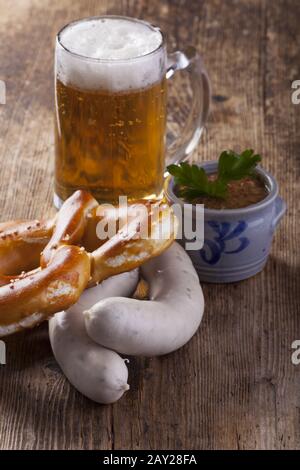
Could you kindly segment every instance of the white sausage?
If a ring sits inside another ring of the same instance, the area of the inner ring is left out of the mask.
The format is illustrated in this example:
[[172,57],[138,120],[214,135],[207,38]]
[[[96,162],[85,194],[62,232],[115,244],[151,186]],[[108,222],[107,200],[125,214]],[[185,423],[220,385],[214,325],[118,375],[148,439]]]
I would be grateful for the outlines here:
[[79,300],[72,308],[72,309],[81,313],[85,310],[90,308],[99,301],[108,297],[117,296],[123,297],[127,297],[131,295],[134,291],[138,283],[139,277],[139,270],[137,269],[132,270],[132,271],[116,275],[106,279],[96,286],[90,288],[85,290],[81,296]]
[[127,383],[128,371],[124,360],[116,353],[93,342],[86,333],[82,312],[83,308],[90,307],[97,300],[113,295],[131,295],[138,283],[138,269],[128,273],[124,273],[108,279],[97,286],[88,290],[81,296],[80,301],[66,312],[59,312],[49,322],[49,336],[54,355],[63,372],[74,387],[85,396],[99,403],[109,404],[117,401],[129,387]]
[[141,269],[142,275],[150,285],[150,301],[145,301],[123,298],[107,298],[99,302],[83,314],[88,334],[94,341],[122,354],[152,356],[167,354],[179,348],[189,341],[198,328],[202,318],[204,307],[204,301],[201,287],[195,270],[189,257],[180,245],[174,243],[166,252],[144,264]]

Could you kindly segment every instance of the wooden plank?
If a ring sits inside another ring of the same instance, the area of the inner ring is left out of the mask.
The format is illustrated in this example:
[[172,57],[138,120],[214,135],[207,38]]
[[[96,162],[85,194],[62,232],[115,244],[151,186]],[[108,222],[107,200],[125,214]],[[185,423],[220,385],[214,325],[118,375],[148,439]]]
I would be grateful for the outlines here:
[[299,191],[297,187],[300,109],[290,103],[291,81],[300,77],[298,56],[300,8],[297,1],[229,0],[154,0],[100,1],[59,0],[39,2],[34,0],[0,1],[0,41],[5,45],[0,52],[0,76],[7,84],[7,104],[0,107],[0,220],[18,217],[33,217],[52,213],[53,115],[53,44],[56,31],[64,24],[75,18],[109,12],[122,13],[143,18],[159,24],[167,33],[171,50],[191,42],[197,46],[203,56],[212,81],[214,99],[208,128],[194,158],[199,160],[214,159],[223,148],[241,148],[252,146],[263,154],[265,166],[278,177],[282,195],[288,203],[288,215],[276,235],[271,258],[263,273],[250,280],[233,285],[203,286],[207,304],[204,320],[198,333],[182,350],[162,358],[130,359],[130,392],[114,406],[97,406],[78,394],[63,377],[52,355],[45,325],[29,333],[23,333],[7,339],[7,366],[0,366],[0,448],[53,449],[63,448],[168,449],[300,448],[300,420],[299,409],[300,369],[291,364],[291,342],[300,338],[298,228],[297,223]]

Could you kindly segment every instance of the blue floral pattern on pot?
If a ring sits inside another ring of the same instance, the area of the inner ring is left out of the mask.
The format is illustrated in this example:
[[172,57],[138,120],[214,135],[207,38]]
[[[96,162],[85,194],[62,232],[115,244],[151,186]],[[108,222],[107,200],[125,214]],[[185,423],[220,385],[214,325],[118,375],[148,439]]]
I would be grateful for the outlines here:
[[[211,265],[217,264],[223,254],[234,254],[242,252],[246,248],[247,248],[250,242],[248,238],[244,236],[240,236],[247,228],[247,223],[244,221],[239,221],[235,224],[228,222],[222,222],[220,223],[212,220],[207,222],[207,223],[217,235],[212,239],[214,240],[205,239],[203,247],[200,252],[203,261]],[[227,242],[232,240],[236,238],[237,244],[236,248],[228,250],[227,246]]]

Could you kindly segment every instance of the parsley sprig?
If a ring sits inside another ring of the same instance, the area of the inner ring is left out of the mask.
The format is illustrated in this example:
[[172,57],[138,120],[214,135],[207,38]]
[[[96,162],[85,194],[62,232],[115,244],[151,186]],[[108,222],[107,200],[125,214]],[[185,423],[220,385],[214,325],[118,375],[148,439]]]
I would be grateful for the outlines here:
[[224,151],[220,154],[218,162],[217,179],[210,180],[204,169],[194,164],[183,162],[178,165],[174,164],[168,166],[167,169],[172,176],[173,174],[175,184],[178,188],[178,195],[188,201],[192,201],[201,196],[207,196],[224,199],[226,199],[228,183],[233,180],[240,180],[248,176],[252,176],[257,163],[261,161],[260,155],[254,153],[253,149],[248,149],[239,154],[231,150]]

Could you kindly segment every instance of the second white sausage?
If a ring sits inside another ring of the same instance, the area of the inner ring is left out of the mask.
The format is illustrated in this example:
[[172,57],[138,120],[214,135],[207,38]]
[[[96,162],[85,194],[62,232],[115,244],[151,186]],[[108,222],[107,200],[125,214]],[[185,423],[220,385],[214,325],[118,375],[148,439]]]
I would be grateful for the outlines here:
[[106,298],[84,312],[86,328],[89,335],[95,342],[123,354],[133,355],[156,356],[170,353],[187,343],[197,330],[202,318],[204,307],[203,293],[196,272],[188,255],[178,243],[174,243],[166,252],[144,264],[141,269],[142,275],[149,284],[150,288],[150,300],[146,301],[118,297]]

